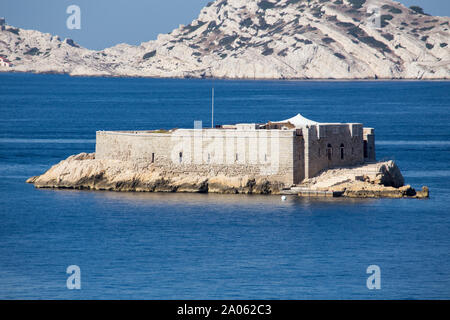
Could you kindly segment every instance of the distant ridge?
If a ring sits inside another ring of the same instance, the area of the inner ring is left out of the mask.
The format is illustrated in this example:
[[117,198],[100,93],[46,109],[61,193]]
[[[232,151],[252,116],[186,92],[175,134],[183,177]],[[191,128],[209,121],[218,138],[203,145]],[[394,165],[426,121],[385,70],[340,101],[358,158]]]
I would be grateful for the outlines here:
[[[139,46],[123,44],[99,51],[82,48],[70,39],[62,40],[55,36],[31,30],[26,30],[6,25],[0,32],[0,55],[12,62],[14,67],[0,67],[0,71],[14,71],[44,73],[64,73],[81,76],[192,77],[196,78],[207,77],[246,79],[444,79],[450,78],[449,17],[437,17],[421,14],[391,0],[279,0],[218,0],[208,4],[200,13],[199,17],[186,26],[181,26],[168,34],[160,34],[156,40],[143,43]],[[374,8],[378,8],[381,16],[379,29],[373,22],[376,14]]]

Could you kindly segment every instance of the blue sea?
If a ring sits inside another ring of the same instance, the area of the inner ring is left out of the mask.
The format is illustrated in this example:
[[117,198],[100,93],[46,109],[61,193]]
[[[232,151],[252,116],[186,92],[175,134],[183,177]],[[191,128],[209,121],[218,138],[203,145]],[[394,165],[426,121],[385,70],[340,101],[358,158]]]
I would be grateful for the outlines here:
[[[0,299],[450,299],[450,82],[366,81],[245,81],[173,79],[85,78],[56,75],[0,74]],[[205,127],[211,124],[210,104],[212,85],[215,89],[215,123],[258,122],[286,119],[299,113],[313,120],[327,122],[361,122],[376,129],[377,159],[395,159],[401,168],[407,183],[419,188],[423,185],[430,186],[431,198],[426,200],[406,199],[303,199],[293,196],[284,201],[278,196],[241,195],[128,193],[38,189],[24,182],[28,177],[40,174],[59,161],[73,154],[95,151],[95,130],[128,130],[193,127],[195,120],[202,120]],[[75,264],[81,269],[81,290],[68,290],[66,268]],[[366,284],[370,264],[380,267],[381,289],[368,290]]]

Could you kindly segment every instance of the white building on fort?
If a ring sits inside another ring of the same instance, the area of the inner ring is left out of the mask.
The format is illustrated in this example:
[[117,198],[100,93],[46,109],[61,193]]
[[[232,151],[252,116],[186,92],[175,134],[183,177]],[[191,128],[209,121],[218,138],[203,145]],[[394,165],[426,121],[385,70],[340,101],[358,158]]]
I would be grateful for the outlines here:
[[280,181],[287,185],[297,184],[316,175],[323,170],[328,168],[357,165],[366,162],[375,161],[375,140],[373,128],[365,128],[359,123],[319,123],[305,118],[299,114],[291,118],[280,121],[271,121],[262,124],[252,123],[229,125],[220,125],[213,128],[160,130],[154,131],[98,131],[96,137],[96,159],[109,159],[136,162],[137,165],[152,165],[172,172],[222,175],[229,176],[243,176],[264,177],[272,181]]

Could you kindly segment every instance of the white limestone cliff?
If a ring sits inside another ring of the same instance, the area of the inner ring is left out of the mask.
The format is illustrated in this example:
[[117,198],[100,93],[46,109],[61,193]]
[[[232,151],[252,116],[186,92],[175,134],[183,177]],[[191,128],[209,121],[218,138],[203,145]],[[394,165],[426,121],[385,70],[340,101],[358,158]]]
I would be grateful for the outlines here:
[[[192,77],[207,77],[253,79],[401,79],[450,79],[449,17],[435,17],[417,13],[396,2],[387,0],[216,0],[202,9],[198,17],[187,26],[181,26],[170,33],[159,35],[156,40],[142,43],[139,47],[123,44],[99,51],[84,49],[69,39],[62,41],[56,36],[8,26],[0,33],[0,54],[13,62],[14,67],[1,67],[0,71],[15,71],[45,73],[64,73],[81,76]],[[381,28],[376,28],[372,22],[375,16],[371,9],[374,5],[381,10]]]

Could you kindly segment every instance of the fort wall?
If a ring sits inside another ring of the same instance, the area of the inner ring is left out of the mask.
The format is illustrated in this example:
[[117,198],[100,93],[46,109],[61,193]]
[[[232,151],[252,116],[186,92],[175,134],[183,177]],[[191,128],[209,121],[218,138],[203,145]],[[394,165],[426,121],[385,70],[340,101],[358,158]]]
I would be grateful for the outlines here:
[[367,161],[375,161],[375,141],[374,130],[357,123],[339,124],[321,124],[304,126],[300,129],[259,129],[253,124],[243,124],[227,129],[178,129],[170,131],[98,131],[96,139],[96,159],[131,161],[140,166],[154,166],[170,173],[194,174],[207,177],[223,175],[231,177],[239,177],[266,178],[272,181],[278,181],[288,185],[301,183],[305,179],[313,177],[324,169],[357,165]]
[[364,138],[364,145],[365,143],[364,150],[364,160],[367,162],[372,162],[376,160],[375,143],[375,136],[374,129],[372,128],[364,128],[363,136]]
[[[294,179],[294,143],[295,131],[267,130],[234,130],[212,129],[179,129],[172,132],[163,133],[139,132],[122,132],[98,131],[96,138],[96,159],[109,159],[135,162],[140,165],[152,165],[163,169],[171,173],[192,173],[209,176],[213,175],[265,177],[288,184],[293,184],[294,180],[301,179],[298,175]],[[296,137],[296,141],[301,141],[302,137]],[[296,145],[296,153],[300,152]]]
[[362,124],[323,124],[311,126],[305,130],[305,141],[307,141],[305,149],[305,178],[311,178],[321,171],[329,168],[356,165],[364,162],[363,151],[364,144],[363,141],[363,128]]

